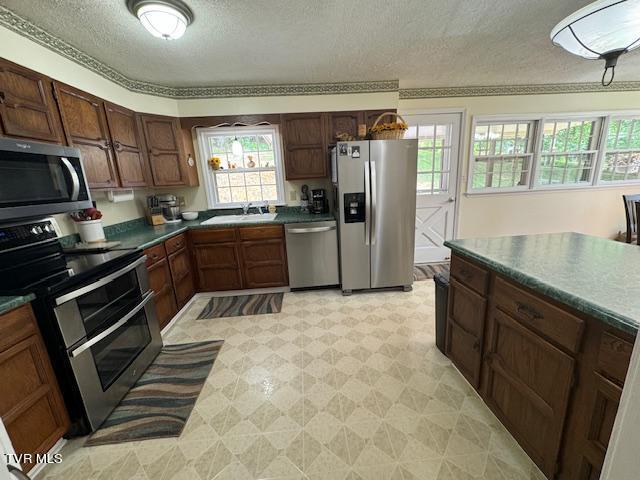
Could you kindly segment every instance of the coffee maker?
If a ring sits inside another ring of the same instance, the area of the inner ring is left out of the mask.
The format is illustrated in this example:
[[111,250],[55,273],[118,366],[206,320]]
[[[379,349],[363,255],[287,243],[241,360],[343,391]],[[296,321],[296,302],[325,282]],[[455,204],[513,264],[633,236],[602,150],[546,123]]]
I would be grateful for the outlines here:
[[321,214],[328,213],[329,210],[328,205],[328,200],[325,189],[313,189],[312,192],[311,213],[317,214]]

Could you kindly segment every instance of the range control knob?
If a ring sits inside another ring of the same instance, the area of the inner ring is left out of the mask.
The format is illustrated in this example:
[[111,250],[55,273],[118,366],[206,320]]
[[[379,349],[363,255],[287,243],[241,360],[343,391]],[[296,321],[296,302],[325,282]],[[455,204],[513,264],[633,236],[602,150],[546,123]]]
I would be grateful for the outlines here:
[[30,231],[33,235],[38,235],[43,233],[43,231],[41,227],[36,225],[31,228]]
[[49,233],[53,233],[54,231],[53,227],[49,224],[45,224],[43,228],[45,232]]

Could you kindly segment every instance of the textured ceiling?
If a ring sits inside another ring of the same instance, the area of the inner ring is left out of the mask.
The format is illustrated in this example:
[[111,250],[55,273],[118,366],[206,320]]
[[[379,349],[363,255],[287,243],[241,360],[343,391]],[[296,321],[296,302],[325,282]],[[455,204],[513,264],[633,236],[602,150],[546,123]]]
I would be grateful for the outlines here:
[[[591,2],[587,0],[219,0],[186,0],[194,12],[195,20],[181,39],[169,43],[152,37],[128,11],[123,0],[0,0],[1,5],[133,79],[180,87],[195,86],[354,82],[399,79],[401,88],[484,85],[542,84],[599,81],[604,66],[599,62],[581,60],[550,44],[549,33],[558,20]],[[640,53],[634,52],[621,58],[616,75],[617,80],[640,80]]]

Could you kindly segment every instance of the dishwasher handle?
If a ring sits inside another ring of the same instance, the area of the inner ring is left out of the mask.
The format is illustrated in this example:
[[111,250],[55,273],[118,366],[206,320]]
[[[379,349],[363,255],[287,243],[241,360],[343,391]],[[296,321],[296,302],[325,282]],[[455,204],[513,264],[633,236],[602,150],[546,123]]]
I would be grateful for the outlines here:
[[291,228],[286,230],[286,233],[297,234],[318,233],[323,232],[327,232],[332,230],[336,230],[336,225],[332,226],[317,227],[305,228]]

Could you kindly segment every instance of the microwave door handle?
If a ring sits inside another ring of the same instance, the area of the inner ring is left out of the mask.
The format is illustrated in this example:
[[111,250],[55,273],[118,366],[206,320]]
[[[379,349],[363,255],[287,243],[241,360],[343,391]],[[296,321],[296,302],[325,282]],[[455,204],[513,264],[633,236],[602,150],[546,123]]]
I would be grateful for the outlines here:
[[68,174],[71,179],[72,185],[71,201],[77,201],[79,194],[80,187],[80,183],[78,175],[75,169],[69,160],[65,157],[60,157],[62,164],[66,169]]
[[71,358],[75,358],[117,330],[125,324],[135,315],[153,298],[154,294],[151,290],[145,294],[145,295],[140,303],[126,315],[117,322],[97,335],[68,353]]

